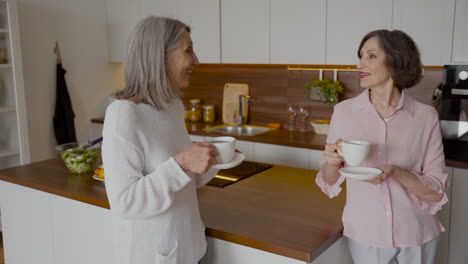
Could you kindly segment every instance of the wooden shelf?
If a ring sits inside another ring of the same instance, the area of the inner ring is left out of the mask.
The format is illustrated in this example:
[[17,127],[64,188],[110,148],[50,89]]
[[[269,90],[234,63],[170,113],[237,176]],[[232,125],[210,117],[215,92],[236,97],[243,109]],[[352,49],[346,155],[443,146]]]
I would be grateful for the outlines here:
[[0,64],[0,68],[11,68],[11,64]]
[[6,106],[4,107],[0,107],[0,113],[3,112],[14,112],[16,111],[15,107],[10,106]]
[[11,157],[11,156],[15,156],[20,154],[19,151],[13,150],[0,150],[0,158]]
[[7,33],[10,31],[8,29],[0,28],[0,33]]

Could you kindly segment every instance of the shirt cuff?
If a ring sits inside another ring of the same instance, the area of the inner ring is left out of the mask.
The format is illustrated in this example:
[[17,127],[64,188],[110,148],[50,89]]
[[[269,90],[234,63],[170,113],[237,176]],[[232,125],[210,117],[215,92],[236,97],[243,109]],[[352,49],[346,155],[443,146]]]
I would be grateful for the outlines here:
[[340,176],[337,181],[333,184],[332,185],[325,183],[321,172],[320,170],[318,174],[317,172],[316,180],[316,184],[321,188],[322,192],[328,196],[330,198],[337,197],[342,190],[341,186],[340,186],[344,180],[344,177],[340,175]]
[[441,200],[437,202],[434,202],[427,200],[421,198],[409,191],[408,192],[411,198],[416,201],[421,209],[426,212],[432,215],[434,215],[441,209],[444,204],[448,202],[448,198],[444,190],[439,186],[438,186],[431,181],[428,177],[420,174],[416,172],[412,172],[424,185],[433,190],[439,193],[440,193],[444,194]]
[[162,164],[165,166],[160,166],[159,170],[157,170],[156,174],[165,175],[170,175],[168,178],[168,183],[170,188],[174,191],[178,191],[185,187],[192,179],[191,178],[185,171],[184,172],[178,163],[177,163],[173,157],[172,157]]

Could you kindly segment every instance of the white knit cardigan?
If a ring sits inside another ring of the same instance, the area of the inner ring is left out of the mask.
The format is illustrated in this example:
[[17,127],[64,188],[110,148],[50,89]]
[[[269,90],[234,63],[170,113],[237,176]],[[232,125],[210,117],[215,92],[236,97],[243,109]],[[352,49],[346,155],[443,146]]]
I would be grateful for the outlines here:
[[159,111],[147,104],[136,104],[130,101],[116,100],[107,108],[103,132],[102,154],[105,172],[105,184],[112,215],[114,251],[114,263],[129,264],[141,264],[168,263],[193,264],[198,262],[206,252],[205,228],[200,218],[196,190],[213,178],[218,170],[211,169],[203,175],[184,172],[173,158],[175,154],[182,152],[192,144],[184,123],[182,102],[178,100],[168,106],[167,111]]

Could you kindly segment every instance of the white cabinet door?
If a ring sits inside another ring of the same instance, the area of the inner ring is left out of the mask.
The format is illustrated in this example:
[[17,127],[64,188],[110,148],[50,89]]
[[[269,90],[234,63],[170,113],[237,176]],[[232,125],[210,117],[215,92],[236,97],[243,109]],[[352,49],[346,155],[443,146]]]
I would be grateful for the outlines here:
[[249,161],[254,160],[254,147],[255,143],[254,142],[244,141],[236,141],[236,148],[240,151],[246,156],[246,160],[248,160]]
[[205,137],[201,136],[193,135],[189,135],[192,142],[201,142],[205,141]]
[[269,0],[221,0],[221,50],[222,52],[221,63],[270,63],[270,23]]
[[310,160],[310,150],[308,149],[291,147],[259,143],[255,143],[254,148],[254,161],[286,166],[292,167],[303,168],[308,169]]
[[455,0],[394,0],[393,15],[393,28],[402,30],[412,37],[420,49],[423,65],[440,65],[449,64],[451,60],[452,32],[454,17],[454,10]]
[[112,224],[110,210],[54,195],[50,195],[52,200],[53,216],[52,222],[53,228],[53,237],[55,257],[55,263],[79,264],[86,263],[112,264],[112,235],[111,230]]
[[323,151],[315,150],[310,150],[310,166],[309,168],[313,170],[319,170],[321,165],[321,160],[323,155]]
[[307,0],[292,0],[288,1],[280,0],[271,0],[270,16],[271,34],[270,44],[271,48],[271,63],[282,64],[325,64],[326,16],[326,0],[317,0],[313,1]]
[[260,263],[277,264],[306,264],[306,262],[290,258],[264,251],[234,243],[210,237],[207,237],[208,250],[206,255],[201,263],[220,264],[256,264]]
[[52,208],[49,194],[14,184],[0,181],[0,208],[2,220],[2,228],[5,259],[5,263],[55,263],[54,258],[52,230]]
[[468,200],[468,169],[463,169],[453,168],[452,191],[451,212],[450,220],[449,263],[452,264],[460,264],[465,263],[468,258],[468,251],[466,246],[468,243],[468,231],[467,227],[468,219],[468,212],[467,208]]
[[447,168],[448,178],[447,180],[448,184],[448,188],[446,191],[447,196],[449,200],[448,203],[443,206],[441,210],[437,213],[437,217],[445,228],[447,232],[443,232],[440,237],[437,250],[435,263],[448,263],[449,246],[450,222],[450,207],[452,200],[452,188],[453,168],[449,167]]
[[141,0],[141,11],[142,17],[153,15],[170,17],[178,19],[187,24],[191,27],[191,35],[194,45],[194,50],[198,57],[200,63],[220,63],[220,19],[219,0],[201,0],[197,1],[187,0]]
[[124,60],[128,38],[133,28],[138,22],[140,17],[139,12],[139,0],[106,0],[107,23],[109,55],[109,62],[123,62]]
[[455,16],[454,25],[453,45],[452,62],[455,63],[468,63],[468,1],[464,0],[456,0]]
[[356,0],[352,1],[346,0],[327,0],[327,31],[326,54],[326,64],[337,64],[354,65],[358,63],[357,51],[360,42],[363,37],[372,30],[381,29],[387,29],[391,28],[392,18],[392,1],[384,0]]

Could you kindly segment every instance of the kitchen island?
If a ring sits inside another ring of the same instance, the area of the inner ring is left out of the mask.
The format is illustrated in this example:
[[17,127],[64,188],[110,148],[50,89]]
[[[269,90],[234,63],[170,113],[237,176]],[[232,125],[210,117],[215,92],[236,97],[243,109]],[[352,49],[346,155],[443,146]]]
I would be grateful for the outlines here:
[[[208,237],[208,250],[206,263],[344,263],[351,263],[342,235],[341,213],[345,202],[344,194],[330,201],[315,184],[315,171],[281,166],[274,166],[269,169],[223,188],[205,186],[199,189],[198,194],[201,215],[206,227],[206,233]],[[53,159],[0,171],[0,207],[2,218],[6,263],[111,263],[111,220],[109,207],[103,182],[95,180],[89,175],[73,175],[68,172],[60,159]]]

